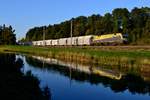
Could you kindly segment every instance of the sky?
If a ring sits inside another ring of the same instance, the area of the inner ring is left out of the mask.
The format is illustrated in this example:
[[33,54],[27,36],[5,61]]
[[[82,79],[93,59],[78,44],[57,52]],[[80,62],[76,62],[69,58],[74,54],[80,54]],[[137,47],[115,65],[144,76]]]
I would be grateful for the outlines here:
[[111,13],[113,9],[118,8],[128,8],[129,11],[135,7],[150,7],[150,0],[0,0],[0,25],[6,24],[7,25],[12,25],[12,27],[16,30],[15,33],[17,37],[17,39],[22,39],[20,38],[25,37],[26,32],[31,28],[37,26],[50,25],[48,24],[54,25],[52,24],[57,24],[66,20],[69,20],[74,17],[74,18],[80,16],[89,16],[93,14],[98,14],[103,15],[108,12]]

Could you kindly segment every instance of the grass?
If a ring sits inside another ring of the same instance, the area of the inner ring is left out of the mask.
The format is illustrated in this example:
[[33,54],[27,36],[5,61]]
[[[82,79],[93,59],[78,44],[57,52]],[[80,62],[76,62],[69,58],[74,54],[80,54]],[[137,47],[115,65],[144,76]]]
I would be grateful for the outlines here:
[[24,46],[11,46],[6,45],[4,46],[0,46],[0,51],[2,52],[6,51],[17,52],[23,53],[36,54],[46,55],[51,54],[57,54],[55,55],[62,53],[72,53],[78,55],[84,55],[90,57],[97,57],[95,58],[100,57],[125,57],[134,58],[145,57],[150,58],[150,51],[146,51],[142,50],[143,51],[127,50],[111,50],[113,49],[107,50],[102,49],[104,50],[99,49],[101,48],[97,49],[90,49],[85,47],[81,48],[71,47],[73,48],[64,48],[66,47],[62,48],[58,47],[52,48],[44,47],[40,47]]
[[75,61],[85,63],[93,63],[111,65],[118,65],[125,66],[129,65],[131,66],[135,66],[135,64],[140,65],[150,65],[150,51],[146,50],[129,50],[113,49],[112,48],[110,49],[105,50],[104,48],[102,49],[93,49],[86,47],[79,47],[81,48],[75,47],[62,47],[64,48],[56,47],[51,48],[45,47],[41,47],[23,46],[14,46],[7,45],[3,46],[0,46],[0,51],[3,52],[14,52],[28,54],[36,55],[53,58],[62,59],[69,61]]

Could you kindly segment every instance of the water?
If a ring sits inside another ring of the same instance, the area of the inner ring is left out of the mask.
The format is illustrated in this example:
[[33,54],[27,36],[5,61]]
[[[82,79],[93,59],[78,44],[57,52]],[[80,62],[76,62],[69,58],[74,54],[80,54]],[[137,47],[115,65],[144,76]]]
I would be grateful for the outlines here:
[[[48,99],[57,100],[109,100],[139,100],[150,100],[150,85],[149,76],[143,76],[139,74],[131,73],[120,72],[119,70],[114,69],[106,69],[102,67],[98,66],[93,67],[92,65],[82,65],[77,63],[69,62],[64,61],[55,59],[45,58],[37,56],[28,56],[16,55],[16,59],[20,58],[23,62],[24,64],[22,68],[21,67],[21,71],[25,74],[29,71],[36,77],[40,80],[40,87],[42,90],[47,86],[48,86],[51,96],[52,97]],[[1,58],[1,56],[0,57],[1,60],[5,57]]]
[[31,56],[33,57],[20,57],[23,59],[24,63],[24,72],[31,70],[34,75],[38,77],[38,78],[41,82],[40,87],[41,85],[41,88],[46,85],[49,87],[52,95],[52,100],[101,100],[99,99],[108,100],[112,99],[115,100],[149,100],[150,98],[150,84],[149,82],[145,82],[140,76],[132,75],[133,74],[126,75],[122,73],[116,71],[99,68],[96,69],[96,67],[91,70],[90,66],[81,66],[83,65],[73,63],[65,62],[59,60],[40,57],[36,56]]

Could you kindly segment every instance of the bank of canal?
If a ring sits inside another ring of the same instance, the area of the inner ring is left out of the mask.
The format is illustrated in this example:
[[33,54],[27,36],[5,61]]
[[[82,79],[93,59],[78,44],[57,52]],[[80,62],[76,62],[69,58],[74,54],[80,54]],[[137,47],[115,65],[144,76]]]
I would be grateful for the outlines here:
[[[150,66],[150,50],[148,47],[144,48],[140,47],[133,49],[133,48],[133,47],[111,47],[105,47],[94,49],[87,47],[79,47],[81,48],[73,47],[72,48],[66,47],[54,47],[50,48],[46,47],[41,47],[23,46],[1,46],[0,49],[1,52],[12,52],[26,54],[36,55],[45,57],[50,58],[54,58],[69,61],[88,64],[88,63],[93,64],[102,65],[102,66],[106,65],[117,66],[123,68],[130,67],[134,67],[139,68],[137,67],[142,67],[141,71],[142,70],[147,70],[148,68],[144,66]],[[128,48],[128,49],[123,49],[124,48]],[[121,49],[119,48],[123,48]]]

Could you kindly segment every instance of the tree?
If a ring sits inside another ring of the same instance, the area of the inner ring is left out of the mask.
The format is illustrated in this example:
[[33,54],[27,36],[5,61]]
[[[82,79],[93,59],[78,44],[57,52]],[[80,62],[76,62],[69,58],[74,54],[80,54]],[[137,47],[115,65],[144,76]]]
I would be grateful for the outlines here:
[[73,36],[81,36],[85,35],[86,29],[87,17],[83,16],[80,16],[75,19],[73,19]]
[[125,8],[116,8],[118,9],[114,9],[112,13],[114,20],[114,32],[126,32],[125,29],[126,31],[128,27],[129,15],[129,11]]
[[106,13],[102,19],[102,24],[100,25],[104,27],[101,28],[103,28],[104,34],[112,33],[113,29],[113,19],[111,14],[110,13]]
[[11,44],[16,44],[16,37],[14,33],[16,31],[11,27],[13,26],[6,27],[5,24],[2,26],[0,26],[0,44],[6,45]]

